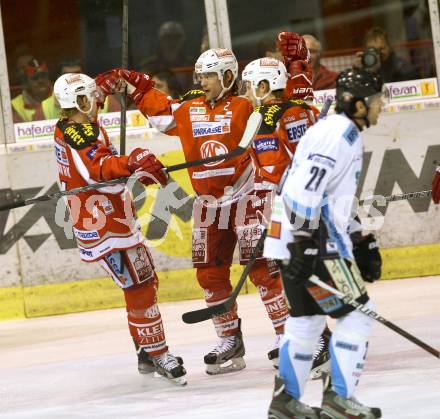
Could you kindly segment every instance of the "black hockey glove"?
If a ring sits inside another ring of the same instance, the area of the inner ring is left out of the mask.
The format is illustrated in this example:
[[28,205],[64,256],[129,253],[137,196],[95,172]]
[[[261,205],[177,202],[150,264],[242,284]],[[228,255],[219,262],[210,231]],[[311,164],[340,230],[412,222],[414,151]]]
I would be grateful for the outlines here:
[[284,266],[283,273],[287,278],[296,282],[297,280],[303,281],[307,280],[314,272],[318,258],[318,246],[314,239],[308,238],[300,238],[296,237],[295,242],[287,245],[288,249],[290,252],[291,257],[288,264]]
[[382,260],[375,236],[371,233],[366,236],[360,237],[356,233],[351,235],[353,243],[353,253],[357,264],[360,270],[363,279],[368,282],[373,282],[381,278],[381,272]]

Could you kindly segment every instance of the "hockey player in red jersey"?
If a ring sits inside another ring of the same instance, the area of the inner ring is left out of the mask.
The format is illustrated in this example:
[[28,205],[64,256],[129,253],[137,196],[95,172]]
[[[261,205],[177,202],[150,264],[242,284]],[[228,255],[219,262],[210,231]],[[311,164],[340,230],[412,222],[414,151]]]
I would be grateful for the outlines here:
[[[185,371],[181,358],[173,356],[168,350],[161,316],[157,303],[157,293],[158,282],[151,255],[136,223],[136,219],[130,196],[123,185],[119,184],[101,189],[78,193],[68,198],[74,233],[83,262],[98,262],[124,292],[129,329],[139,351],[143,369],[139,372],[153,371],[180,384],[186,384]],[[162,165],[149,150],[137,148],[128,156],[119,156],[109,139],[104,128],[99,126],[96,119],[99,97],[95,81],[84,74],[65,74],[58,78],[54,86],[54,92],[62,110],[61,117],[56,125],[54,137],[57,163],[61,188],[67,190],[134,174],[140,174],[139,181],[145,185],[156,183],[167,184],[167,178]]]
[[[166,95],[152,87],[147,75],[124,70],[118,72],[128,85],[128,91],[140,110],[148,117],[151,124],[160,130],[180,137],[185,157],[188,161],[231,151],[237,147],[253,108],[250,102],[237,94],[238,65],[235,57],[230,49],[210,49],[201,55],[195,65],[195,81],[200,84],[201,90],[190,91],[180,100],[171,100]],[[245,264],[249,259],[261,234],[260,223],[256,214],[263,209],[265,203],[252,201],[254,182],[254,170],[249,152],[239,157],[205,165],[201,167],[189,169],[190,178],[197,197],[194,203],[193,253],[192,257],[199,284],[204,290],[207,305],[212,306],[224,302],[231,295],[230,269],[235,248],[238,242],[241,263]],[[239,370],[245,367],[244,356],[245,350],[236,306],[227,313],[213,318],[215,329],[220,340],[217,346],[204,357],[207,374],[216,374]],[[251,281],[258,287],[261,297],[278,337],[282,333],[288,312],[277,265],[272,261],[259,257],[250,274]],[[277,338],[276,345],[269,355],[276,365],[278,357]]]

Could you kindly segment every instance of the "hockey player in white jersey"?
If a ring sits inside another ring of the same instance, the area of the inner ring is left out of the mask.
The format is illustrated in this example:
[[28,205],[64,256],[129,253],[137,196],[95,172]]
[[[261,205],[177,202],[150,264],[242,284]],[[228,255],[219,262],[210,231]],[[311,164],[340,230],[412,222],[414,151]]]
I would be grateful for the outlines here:
[[[302,138],[297,148],[292,166],[282,187],[281,196],[293,239],[287,246],[283,268],[283,279],[285,291],[291,307],[291,315],[285,324],[285,334],[280,348],[279,377],[275,377],[275,387],[273,399],[269,408],[269,418],[276,419],[296,418],[301,419],[339,419],[346,418],[373,419],[381,417],[380,409],[367,407],[358,402],[353,395],[363,368],[372,320],[348,306],[336,297],[307,280],[314,275],[340,289],[350,285],[355,299],[373,310],[374,306],[370,300],[353,256],[352,245],[348,231],[356,189],[362,166],[362,130],[376,124],[383,105],[383,84],[379,77],[363,70],[346,70],[338,75],[336,90],[336,114],[326,117],[310,128]],[[326,380],[321,410],[308,406],[300,401],[311,369],[314,349],[325,326],[326,314],[336,319],[336,325],[330,342],[331,362],[331,380]]]

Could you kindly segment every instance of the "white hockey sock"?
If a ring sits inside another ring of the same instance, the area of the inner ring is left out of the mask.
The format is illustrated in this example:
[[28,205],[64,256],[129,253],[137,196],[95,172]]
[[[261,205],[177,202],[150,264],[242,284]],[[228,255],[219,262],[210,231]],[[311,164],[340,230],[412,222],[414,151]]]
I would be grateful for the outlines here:
[[[339,395],[345,398],[351,398],[357,385],[363,369],[367,351],[368,343],[368,338],[371,332],[373,320],[358,311],[354,311],[337,320],[337,325],[332,335],[330,343],[332,386],[333,390]],[[365,305],[370,309],[374,309],[374,305],[370,301]]]
[[313,356],[319,337],[324,329],[325,325],[325,316],[318,315],[314,316],[290,317],[287,320],[285,326],[285,333],[281,341],[280,349],[279,370],[279,374],[285,383],[285,391],[298,401],[303,396],[305,385],[309,376],[313,361]]

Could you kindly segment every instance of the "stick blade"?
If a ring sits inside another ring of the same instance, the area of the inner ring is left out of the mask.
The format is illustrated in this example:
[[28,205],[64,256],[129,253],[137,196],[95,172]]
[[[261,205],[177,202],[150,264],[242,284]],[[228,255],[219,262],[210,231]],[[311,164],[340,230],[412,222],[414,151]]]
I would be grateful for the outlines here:
[[263,119],[262,115],[258,112],[253,112],[248,119],[245,130],[241,139],[238,146],[243,149],[247,149],[252,142],[259,130]]
[[197,323],[211,319],[214,315],[220,315],[226,313],[228,310],[225,304],[221,304],[214,306],[205,308],[184,313],[182,317],[183,322],[187,324],[193,324]]

